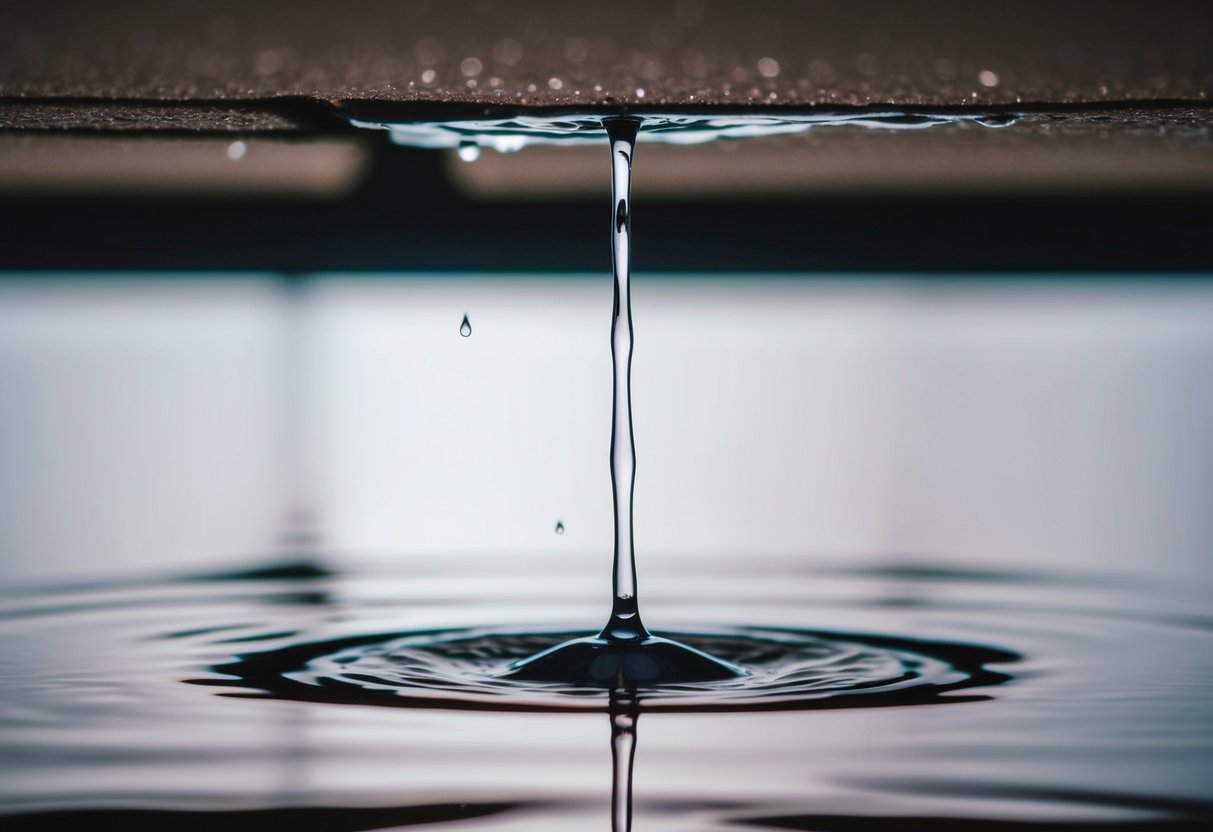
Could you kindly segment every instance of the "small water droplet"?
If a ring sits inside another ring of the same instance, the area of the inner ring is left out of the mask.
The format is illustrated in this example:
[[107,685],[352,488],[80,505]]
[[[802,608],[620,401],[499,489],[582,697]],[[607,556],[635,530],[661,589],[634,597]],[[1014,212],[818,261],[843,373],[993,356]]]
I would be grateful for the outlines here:
[[481,151],[480,147],[475,142],[464,142],[459,145],[457,152],[461,160],[468,162],[474,162],[480,157]]
[[998,74],[990,70],[983,70],[979,73],[978,78],[979,82],[985,87],[990,88],[996,87],[1000,81]]
[[646,93],[643,88],[637,88],[635,92],[637,98],[644,98]]
[[476,77],[480,75],[483,69],[483,64],[477,57],[468,57],[463,60],[460,65],[461,73],[466,77]]
[[421,75],[422,82],[426,84],[432,84],[436,80],[437,74],[435,70],[431,69],[426,69]]
[[563,88],[563,80],[557,77],[552,77],[548,79],[548,85],[550,89],[555,90],[559,90]]
[[564,524],[560,521],[557,521],[555,528],[555,533],[559,535],[563,534],[565,530]]
[[227,157],[233,161],[239,161],[247,154],[247,146],[245,142],[241,141],[234,141],[227,146],[226,153]]
[[463,317],[459,330],[461,335],[466,338],[471,336],[472,328],[466,313]]

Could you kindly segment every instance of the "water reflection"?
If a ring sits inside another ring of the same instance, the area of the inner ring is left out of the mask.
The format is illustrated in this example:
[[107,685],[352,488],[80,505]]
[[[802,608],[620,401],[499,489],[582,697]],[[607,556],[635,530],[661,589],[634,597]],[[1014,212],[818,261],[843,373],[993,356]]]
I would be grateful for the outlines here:
[[632,692],[624,690],[612,691],[609,711],[612,770],[612,832],[630,832],[632,825],[633,774],[637,740],[637,729],[640,713]]

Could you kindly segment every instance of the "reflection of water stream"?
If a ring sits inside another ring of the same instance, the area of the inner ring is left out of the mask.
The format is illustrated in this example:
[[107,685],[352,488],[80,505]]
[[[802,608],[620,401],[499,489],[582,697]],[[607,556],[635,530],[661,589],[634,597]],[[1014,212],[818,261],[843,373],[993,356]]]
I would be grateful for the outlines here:
[[612,832],[630,832],[632,816],[633,771],[636,746],[636,729],[639,718],[639,708],[634,693],[626,690],[612,690],[610,697],[609,717],[611,726],[612,775]]

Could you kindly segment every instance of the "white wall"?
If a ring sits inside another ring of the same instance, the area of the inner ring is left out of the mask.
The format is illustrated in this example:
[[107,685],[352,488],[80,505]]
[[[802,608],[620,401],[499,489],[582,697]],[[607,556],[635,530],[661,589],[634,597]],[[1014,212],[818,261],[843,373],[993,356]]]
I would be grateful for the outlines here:
[[[420,565],[424,557],[477,558],[568,553],[570,570],[605,571],[611,532],[608,471],[611,290],[607,276],[573,278],[336,278],[317,281],[304,295],[281,292],[268,277],[122,281],[8,280],[0,291],[0,580],[45,580],[147,570],[186,571],[274,552],[293,506],[309,508],[328,558],[379,558]],[[887,279],[662,279],[641,275],[635,285],[634,409],[639,457],[635,530],[641,562],[713,568],[732,557],[868,556],[1030,568],[1136,570],[1157,564],[1213,578],[1213,283],[1152,280],[923,281]],[[475,329],[468,339],[457,332],[465,312]]]

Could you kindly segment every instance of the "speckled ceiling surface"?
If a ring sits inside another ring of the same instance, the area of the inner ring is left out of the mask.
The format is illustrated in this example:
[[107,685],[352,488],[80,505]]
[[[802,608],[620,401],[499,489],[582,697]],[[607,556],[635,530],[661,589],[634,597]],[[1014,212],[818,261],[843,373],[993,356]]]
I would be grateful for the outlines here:
[[594,3],[481,0],[466,2],[241,3],[225,2],[31,3],[11,0],[0,7],[0,126],[36,128],[320,129],[332,113],[370,108],[405,118],[497,108],[743,107],[843,107],[893,105],[924,108],[986,107],[1119,110],[1128,104],[1178,107],[1204,121],[1213,98],[1213,3],[1080,0],[1061,2],[718,2],[711,0]]

